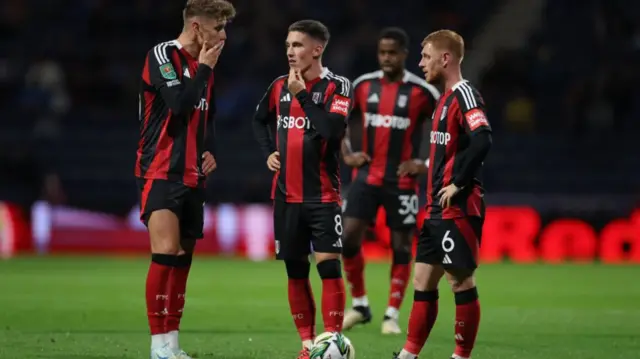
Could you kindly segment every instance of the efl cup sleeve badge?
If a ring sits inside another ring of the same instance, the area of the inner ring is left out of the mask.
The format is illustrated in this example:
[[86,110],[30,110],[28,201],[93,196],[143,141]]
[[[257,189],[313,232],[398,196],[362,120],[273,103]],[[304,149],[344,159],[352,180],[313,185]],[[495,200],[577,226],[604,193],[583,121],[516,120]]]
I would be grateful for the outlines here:
[[159,69],[162,75],[162,77],[168,80],[173,80],[177,79],[177,75],[171,63],[166,63],[168,64],[161,65]]

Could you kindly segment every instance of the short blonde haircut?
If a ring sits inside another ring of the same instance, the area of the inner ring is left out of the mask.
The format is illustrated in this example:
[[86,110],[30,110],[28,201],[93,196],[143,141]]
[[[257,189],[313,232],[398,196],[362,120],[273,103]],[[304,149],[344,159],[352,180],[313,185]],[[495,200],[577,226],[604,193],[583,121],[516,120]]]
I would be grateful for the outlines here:
[[464,56],[464,39],[457,33],[451,30],[440,30],[433,32],[426,36],[422,43],[422,47],[428,43],[431,43],[435,47],[439,49],[444,49],[450,51],[454,56],[460,60],[462,60]]
[[236,16],[236,11],[233,5],[229,2],[225,0],[188,0],[184,9],[184,18],[187,19],[197,16],[202,16],[211,18],[220,21],[226,21],[231,20]]

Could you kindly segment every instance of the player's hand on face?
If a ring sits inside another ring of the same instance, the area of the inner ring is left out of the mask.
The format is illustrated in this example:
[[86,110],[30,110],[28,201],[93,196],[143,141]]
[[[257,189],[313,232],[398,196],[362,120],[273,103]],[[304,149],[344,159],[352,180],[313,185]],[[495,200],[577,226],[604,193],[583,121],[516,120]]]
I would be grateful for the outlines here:
[[198,60],[200,64],[204,64],[208,66],[213,69],[217,63],[219,57],[224,46],[224,41],[221,41],[214,45],[210,47],[207,42],[203,42],[203,45],[200,52]]
[[280,170],[280,165],[279,152],[277,151],[275,152],[274,152],[268,157],[267,162],[267,166],[271,171],[275,172],[279,170]]
[[211,153],[207,151],[203,153],[202,158],[203,161],[202,165],[202,169],[205,175],[209,175],[212,172],[217,168],[217,164],[215,159]]
[[291,68],[288,78],[288,89],[295,97],[298,93],[306,88],[306,86],[300,70],[298,69]]
[[371,159],[369,155],[363,152],[354,152],[356,153],[352,153],[344,158],[345,164],[349,165],[348,166],[357,168],[361,167],[367,163],[368,163],[372,160]]
[[460,188],[459,188],[454,184],[453,183],[443,188],[438,192],[438,196],[440,197],[439,202],[439,203],[442,208],[446,208],[450,206],[452,197],[459,192]]

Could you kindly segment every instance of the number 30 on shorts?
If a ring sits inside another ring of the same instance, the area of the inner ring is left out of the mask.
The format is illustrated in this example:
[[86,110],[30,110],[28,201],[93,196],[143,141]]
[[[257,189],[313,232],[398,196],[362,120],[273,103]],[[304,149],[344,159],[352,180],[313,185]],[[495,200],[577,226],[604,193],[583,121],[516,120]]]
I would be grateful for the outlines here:
[[418,196],[415,194],[411,195],[398,195],[398,199],[400,203],[400,207],[398,213],[402,216],[410,214],[417,215],[419,203],[418,202]]

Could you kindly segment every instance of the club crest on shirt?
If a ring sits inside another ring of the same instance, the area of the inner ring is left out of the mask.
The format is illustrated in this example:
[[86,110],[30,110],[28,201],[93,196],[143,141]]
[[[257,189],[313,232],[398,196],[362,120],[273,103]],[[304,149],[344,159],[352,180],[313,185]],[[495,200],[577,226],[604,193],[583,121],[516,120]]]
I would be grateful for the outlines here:
[[399,108],[403,108],[406,107],[408,98],[407,97],[406,95],[400,95],[398,98],[398,102],[397,104]]
[[163,78],[170,80],[173,80],[177,78],[177,75],[171,63],[167,63],[160,66],[159,69]]
[[321,102],[322,94],[323,93],[318,92],[314,92],[312,95],[312,100],[315,104],[319,104]]
[[441,121],[445,119],[447,114],[448,106],[444,106],[442,110],[441,115],[439,120]]

